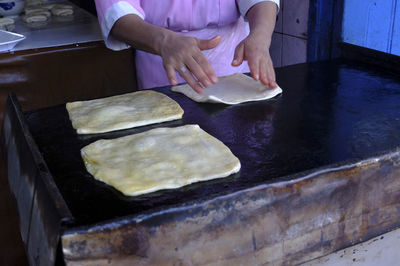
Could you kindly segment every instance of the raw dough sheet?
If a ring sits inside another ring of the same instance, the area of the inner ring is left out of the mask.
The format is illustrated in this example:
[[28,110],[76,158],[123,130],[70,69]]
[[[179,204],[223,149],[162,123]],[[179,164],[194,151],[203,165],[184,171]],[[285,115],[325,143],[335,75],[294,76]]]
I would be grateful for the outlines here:
[[134,196],[159,190],[178,188],[195,182],[225,177],[240,170],[240,162],[223,143],[204,131],[197,125],[187,125],[173,128],[158,128],[141,133],[110,140],[99,140],[83,148],[81,154],[87,169],[95,178],[115,188],[127,196]]
[[218,83],[204,89],[203,93],[200,94],[196,92],[187,84],[178,86],[172,87],[172,91],[178,92],[182,93],[196,102],[206,102],[230,104],[230,105],[242,103],[244,102],[264,100],[272,98],[283,92],[279,86],[273,89],[266,86],[246,75],[239,73],[224,77],[220,77]]
[[86,101],[80,101],[68,103],[66,105],[72,125],[76,129],[78,134],[85,134],[100,133],[130,128],[168,121],[174,120],[182,118],[184,111],[175,101],[164,94],[149,90],[144,90],[136,92],[94,100]]

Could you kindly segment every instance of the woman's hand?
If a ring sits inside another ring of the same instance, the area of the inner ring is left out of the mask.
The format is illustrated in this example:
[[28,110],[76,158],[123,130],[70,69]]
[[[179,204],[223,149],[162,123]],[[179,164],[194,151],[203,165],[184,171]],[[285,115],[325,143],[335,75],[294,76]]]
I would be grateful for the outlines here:
[[263,84],[273,88],[277,87],[275,76],[275,73],[272,61],[269,53],[270,41],[265,34],[261,34],[251,33],[248,37],[243,40],[236,48],[234,56],[232,63],[233,66],[239,66],[245,60],[247,60],[251,73],[252,77],[256,80],[260,80]]
[[234,57],[232,63],[233,66],[237,66],[241,64],[243,60],[247,60],[252,76],[255,80],[260,80],[263,84],[273,88],[277,87],[275,77],[275,73],[269,51],[272,35],[275,25],[277,10],[277,6],[275,3],[268,1],[264,1],[256,4],[249,9],[246,15],[250,25],[250,35],[242,41],[236,48]]
[[192,37],[186,37],[172,32],[160,40],[159,47],[160,55],[163,60],[163,64],[169,80],[172,85],[176,85],[177,83],[176,72],[178,72],[181,76],[196,92],[200,93],[203,91],[203,87],[208,87],[217,82],[218,80],[217,76],[202,52],[202,50],[206,50],[214,48],[219,44],[221,37],[217,36],[209,40],[202,40]]
[[201,51],[214,48],[219,44],[221,37],[217,36],[209,40],[200,40],[196,38],[182,36],[172,31],[151,24],[146,22],[138,16],[133,14],[129,14],[122,17],[114,24],[111,33],[115,38],[129,44],[136,49],[159,55],[162,57],[164,67],[166,71],[169,80],[172,85],[177,85],[176,70],[194,90],[202,93],[203,87],[207,87],[219,81],[214,71],[210,66],[208,61]]

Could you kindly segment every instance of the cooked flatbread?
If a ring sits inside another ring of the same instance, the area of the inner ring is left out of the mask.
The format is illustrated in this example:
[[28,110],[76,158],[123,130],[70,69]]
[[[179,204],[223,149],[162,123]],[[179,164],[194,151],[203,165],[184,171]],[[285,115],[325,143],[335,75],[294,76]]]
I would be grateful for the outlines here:
[[15,23],[14,19],[7,17],[3,17],[5,18],[0,18],[0,29],[3,30],[11,31],[15,28],[15,24],[13,23]]
[[42,22],[47,21],[49,17],[47,13],[42,12],[34,12],[27,15],[23,16],[23,21],[25,21],[27,23],[31,23]]
[[71,5],[71,8],[58,7],[56,6],[52,8],[51,11],[54,16],[69,16],[73,14],[74,12]]
[[144,90],[136,92],[94,100],[86,101],[80,101],[68,103],[66,105],[72,125],[76,129],[78,134],[87,134],[100,133],[124,129],[180,119],[185,111],[175,101],[164,94],[149,90]]
[[[26,15],[28,15],[32,13],[35,13],[46,12],[47,17],[50,17],[51,15],[48,10],[43,7],[26,7],[24,11]],[[48,16],[47,14],[48,12]]]
[[2,17],[4,18],[0,18],[0,26],[7,26],[15,23],[14,19],[12,18],[6,17]]
[[113,187],[129,197],[164,189],[178,188],[195,182],[225,177],[240,170],[240,162],[223,143],[204,131],[197,125],[187,125],[174,128],[158,128],[141,133],[110,140],[99,140],[83,148],[81,154],[87,169],[95,178]]
[[245,102],[266,100],[274,97],[283,92],[282,89],[279,87],[273,89],[266,86],[246,75],[239,73],[224,77],[220,77],[218,83],[204,89],[203,93],[200,94],[194,91],[188,84],[172,87],[172,91],[178,92],[182,93],[196,102],[201,102],[222,103],[231,105]]

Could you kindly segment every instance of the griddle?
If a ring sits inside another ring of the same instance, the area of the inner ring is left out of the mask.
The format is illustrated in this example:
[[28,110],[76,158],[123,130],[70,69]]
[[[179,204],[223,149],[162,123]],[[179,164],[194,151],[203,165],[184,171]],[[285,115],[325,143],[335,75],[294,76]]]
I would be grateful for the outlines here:
[[[260,192],[260,187],[289,187],[306,176],[316,176],[328,169],[340,169],[344,167],[353,167],[364,160],[379,160],[396,151],[400,144],[400,76],[370,65],[343,59],[295,65],[276,70],[277,80],[284,93],[268,101],[246,103],[235,106],[216,104],[196,103],[180,94],[170,91],[170,87],[155,88],[154,90],[165,94],[178,102],[185,112],[183,118],[175,121],[108,133],[91,135],[77,135],[71,125],[65,105],[61,105],[23,113],[27,126],[50,173],[56,188],[64,201],[58,202],[70,211],[70,218],[64,220],[60,234],[81,236],[94,230],[114,231],[110,228],[132,224],[138,226],[143,221],[148,226],[153,228],[162,225],[163,221],[181,221],[192,214],[181,213],[175,217],[168,210],[196,209],[211,202],[219,202],[227,197],[235,197],[235,203],[244,194]],[[243,164],[240,172],[225,178],[192,184],[179,189],[163,190],[136,197],[125,196],[111,187],[93,178],[86,170],[80,155],[81,148],[99,139],[110,139],[146,131],[158,127],[173,127],[197,123],[201,128],[227,145]],[[81,256],[87,255],[85,239],[84,247],[80,249],[70,243],[69,251],[74,250]],[[352,244],[353,240],[345,238],[340,241],[341,246]],[[293,212],[290,207],[281,206],[280,212]],[[365,234],[371,236],[379,231],[374,230]],[[272,192],[261,197],[274,197]],[[202,209],[203,216],[209,215],[208,211]],[[294,187],[284,193],[294,193]],[[302,203],[311,204],[312,200],[308,199]],[[142,238],[152,239],[150,233]],[[143,252],[139,246],[132,250]],[[250,200],[259,198],[251,194]],[[340,176],[350,173],[345,170]],[[243,219],[243,226],[249,221]],[[341,201],[341,209],[346,205]]]
[[[157,209],[164,209],[173,205],[189,204],[228,194],[257,185],[291,179],[297,173],[344,161],[361,159],[400,145],[400,85],[398,77],[385,73],[377,73],[349,63],[337,61],[292,66],[277,71],[277,79],[284,91],[282,95],[271,100],[232,106],[217,104],[199,104],[178,93],[171,92],[169,87],[154,89],[176,100],[185,111],[183,119],[172,122],[103,134],[87,135],[77,135],[71,125],[65,105],[25,113],[28,124],[33,136],[66,203],[78,225],[89,224],[128,215],[135,215]],[[222,179],[194,184],[178,189],[160,191],[137,197],[126,197],[111,187],[95,180],[86,170],[80,155],[80,149],[98,139],[111,139],[141,132],[157,127],[174,127],[187,124],[197,124],[208,133],[225,143],[243,164],[240,173]]]

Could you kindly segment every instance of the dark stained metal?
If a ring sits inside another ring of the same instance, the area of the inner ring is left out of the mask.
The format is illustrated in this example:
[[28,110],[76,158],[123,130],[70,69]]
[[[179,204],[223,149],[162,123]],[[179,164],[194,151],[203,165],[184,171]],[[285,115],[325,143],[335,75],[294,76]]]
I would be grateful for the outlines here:
[[66,232],[62,238],[65,257],[68,264],[88,262],[88,265],[103,265],[109,263],[113,265],[163,265],[167,260],[169,265],[295,265],[368,239],[400,226],[400,164],[400,154],[397,152],[349,165],[316,170],[309,173],[292,176],[292,180],[257,186],[246,190],[219,197],[194,205],[172,208],[146,215],[105,222],[96,226],[78,228]]
[[13,194],[16,199],[18,212],[20,219],[20,227],[22,238],[28,252],[28,259],[31,265],[53,265],[56,259],[56,251],[60,236],[61,223],[69,221],[73,219],[69,210],[58,190],[37,147],[35,142],[30,134],[29,130],[19,104],[14,94],[10,94],[7,102],[5,119],[2,137],[3,146],[5,151],[9,181]]
[[[284,91],[282,95],[272,100],[235,106],[196,103],[179,94],[170,92],[168,87],[156,89],[175,99],[185,111],[184,118],[177,121],[99,135],[78,136],[72,128],[64,105],[24,113],[29,129],[49,170],[48,179],[60,192],[74,220],[60,228],[64,257],[67,264],[79,263],[83,265],[149,263],[155,264],[167,261],[171,264],[239,264],[272,263],[290,265],[306,261],[372,237],[400,226],[400,184],[399,180],[400,114],[400,77],[380,70],[375,67],[344,60],[338,60],[288,66],[277,70],[277,80]],[[82,147],[100,138],[112,138],[140,132],[156,127],[167,126],[171,127],[194,123],[225,143],[241,161],[243,167],[239,173],[223,179],[198,183],[178,189],[160,191],[137,197],[127,197],[110,187],[94,179],[86,172],[79,152]]]
[[[385,77],[385,73],[373,72],[337,61],[321,63],[298,65],[277,70],[278,81],[284,90],[283,95],[269,101],[231,106],[212,104],[198,104],[177,93],[170,92],[168,88],[156,89],[174,98],[185,111],[183,119],[174,122],[105,134],[82,136],[77,135],[71,125],[64,105],[26,113],[28,123],[59,189],[78,224],[94,223],[126,215],[134,215],[183,203],[192,203],[231,193],[257,185],[279,181],[286,176],[326,165],[352,159],[366,158],[377,152],[391,149],[400,143],[400,108],[397,104],[400,100],[400,84],[394,76]],[[224,179],[190,185],[180,189],[160,191],[137,197],[127,197],[99,181],[94,180],[86,170],[80,155],[80,148],[102,138],[113,138],[144,131],[154,127],[167,126],[178,126],[184,124],[199,124],[204,130],[225,143],[242,162],[242,168],[240,173]]]

